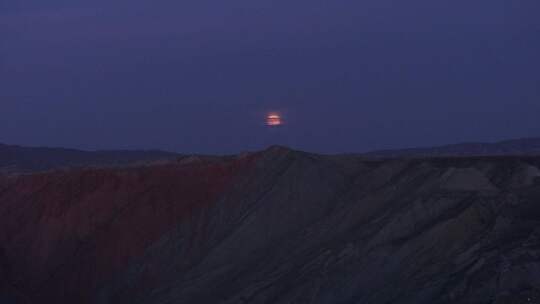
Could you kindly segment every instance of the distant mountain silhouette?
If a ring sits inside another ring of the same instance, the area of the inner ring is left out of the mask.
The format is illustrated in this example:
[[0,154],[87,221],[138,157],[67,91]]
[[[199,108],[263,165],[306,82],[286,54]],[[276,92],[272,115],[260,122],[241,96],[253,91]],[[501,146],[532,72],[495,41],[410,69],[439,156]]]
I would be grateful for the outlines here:
[[13,145],[0,144],[0,172],[30,172],[41,171],[65,167],[94,166],[117,165],[126,165],[132,163],[153,161],[177,158],[179,154],[155,150],[133,151],[117,150],[105,151],[85,151],[73,149],[38,147],[24,147]]
[[540,138],[524,138],[522,139],[508,140],[495,143],[468,143],[454,144],[435,147],[400,149],[379,150],[367,153],[368,156],[385,157],[426,157],[449,156],[492,156],[515,155],[540,155]]
[[[180,154],[156,150],[118,150],[88,151],[73,149],[41,147],[26,147],[14,145],[0,144],[0,173],[21,172],[32,172],[71,167],[102,166],[120,166],[145,162],[150,162],[175,159],[182,156]],[[420,157],[477,156],[531,155],[540,155],[540,138],[526,138],[524,139],[508,140],[495,143],[468,143],[454,144],[436,147],[401,149],[394,149],[374,151],[363,154],[364,156],[382,158]]]

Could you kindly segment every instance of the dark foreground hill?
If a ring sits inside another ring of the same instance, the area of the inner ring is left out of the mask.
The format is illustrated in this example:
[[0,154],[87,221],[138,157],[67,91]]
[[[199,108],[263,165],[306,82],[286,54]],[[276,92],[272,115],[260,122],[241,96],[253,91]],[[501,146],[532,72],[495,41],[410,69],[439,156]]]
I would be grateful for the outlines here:
[[178,156],[178,154],[160,151],[124,151],[120,150],[116,151],[84,151],[72,149],[58,148],[32,147],[25,147],[0,144],[0,173],[13,172],[28,172],[43,171],[57,168],[70,167],[95,166],[116,165],[124,165],[133,163],[173,159]]
[[368,153],[369,156],[382,157],[430,157],[453,156],[491,156],[514,155],[540,155],[540,138],[525,138],[521,139],[508,140],[495,143],[466,143],[454,144],[436,147],[389,150],[376,151]]
[[173,163],[141,167],[68,170],[0,178],[0,303],[210,303],[498,303],[540,303],[540,157],[498,157],[374,160],[351,156],[321,156],[275,147],[262,152],[224,158],[186,158]]

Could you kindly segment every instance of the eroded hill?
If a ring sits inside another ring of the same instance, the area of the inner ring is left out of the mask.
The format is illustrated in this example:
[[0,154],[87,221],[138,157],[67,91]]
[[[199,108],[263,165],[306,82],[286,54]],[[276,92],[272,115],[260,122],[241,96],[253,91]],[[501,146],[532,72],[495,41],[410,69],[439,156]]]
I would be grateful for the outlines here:
[[176,162],[144,167],[79,169],[6,177],[0,180],[0,302],[15,303],[537,303],[540,298],[540,157],[509,157],[402,159],[376,160],[353,156],[323,156],[274,147],[266,151],[225,158],[185,158]]

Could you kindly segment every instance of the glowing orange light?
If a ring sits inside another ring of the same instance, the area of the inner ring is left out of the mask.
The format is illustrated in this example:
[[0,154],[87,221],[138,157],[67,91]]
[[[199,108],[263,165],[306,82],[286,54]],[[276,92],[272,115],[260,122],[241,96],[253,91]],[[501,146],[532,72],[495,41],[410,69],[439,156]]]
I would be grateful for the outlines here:
[[276,113],[271,113],[267,115],[266,124],[268,126],[278,126],[282,125],[283,122],[282,121],[281,115],[280,115]]

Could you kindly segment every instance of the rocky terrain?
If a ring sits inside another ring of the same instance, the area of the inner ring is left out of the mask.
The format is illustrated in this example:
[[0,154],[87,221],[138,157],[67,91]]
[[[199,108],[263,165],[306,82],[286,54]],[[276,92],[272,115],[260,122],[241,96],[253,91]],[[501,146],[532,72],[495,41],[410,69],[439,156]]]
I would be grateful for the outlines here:
[[283,303],[540,303],[540,156],[438,157],[403,159],[386,159],[361,156],[325,156],[296,151],[281,147],[273,147],[264,151],[229,157],[183,157],[164,164],[108,168],[84,168],[0,177],[0,303]]

